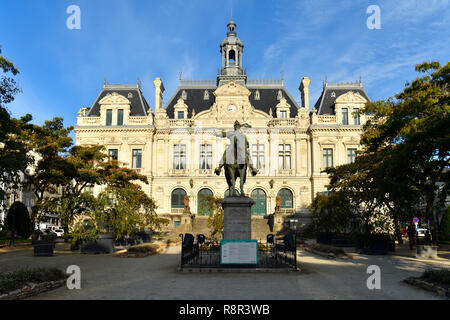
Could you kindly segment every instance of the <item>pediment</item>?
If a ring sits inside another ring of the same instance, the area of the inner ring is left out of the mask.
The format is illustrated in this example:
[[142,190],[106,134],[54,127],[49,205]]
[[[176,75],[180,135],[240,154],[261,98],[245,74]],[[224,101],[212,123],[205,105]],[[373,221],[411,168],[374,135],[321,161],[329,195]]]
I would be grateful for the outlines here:
[[145,140],[141,139],[133,138],[135,139],[129,139],[131,140],[127,143],[130,145],[144,145],[146,143]]
[[354,103],[363,104],[367,103],[367,100],[357,92],[350,91],[338,97],[335,101],[335,103]]
[[116,92],[112,92],[114,93],[109,93],[103,98],[99,101],[99,104],[102,105],[130,105],[131,103],[127,98],[122,95],[121,95]]
[[241,85],[240,85],[233,81],[231,81],[226,84],[221,86],[213,92],[216,97],[223,96],[244,96],[248,97],[252,94],[251,93],[247,88]]

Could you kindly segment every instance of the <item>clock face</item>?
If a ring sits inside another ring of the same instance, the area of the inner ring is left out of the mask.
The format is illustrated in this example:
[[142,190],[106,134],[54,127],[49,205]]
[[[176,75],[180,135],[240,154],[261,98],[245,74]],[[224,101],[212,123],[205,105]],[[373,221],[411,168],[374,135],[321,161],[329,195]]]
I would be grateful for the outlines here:
[[232,105],[228,106],[228,111],[231,112],[235,112],[236,110],[236,106],[235,105]]

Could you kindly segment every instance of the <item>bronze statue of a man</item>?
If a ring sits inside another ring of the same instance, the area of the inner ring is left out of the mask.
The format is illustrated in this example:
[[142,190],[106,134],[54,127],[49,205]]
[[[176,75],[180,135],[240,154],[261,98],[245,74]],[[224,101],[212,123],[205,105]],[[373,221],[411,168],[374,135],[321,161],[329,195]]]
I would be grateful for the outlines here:
[[251,173],[254,177],[257,173],[257,169],[252,165],[249,149],[249,144],[246,136],[242,133],[241,128],[242,126],[251,127],[247,124],[242,125],[237,121],[234,122],[234,131],[226,133],[222,131],[222,137],[227,137],[230,141],[230,145],[228,145],[219,163],[219,167],[215,169],[215,172],[218,176],[223,166],[229,190],[229,196],[236,196],[236,191],[234,187],[237,177],[240,177],[240,195],[245,197],[244,189],[243,187],[246,180],[247,168],[250,168]]

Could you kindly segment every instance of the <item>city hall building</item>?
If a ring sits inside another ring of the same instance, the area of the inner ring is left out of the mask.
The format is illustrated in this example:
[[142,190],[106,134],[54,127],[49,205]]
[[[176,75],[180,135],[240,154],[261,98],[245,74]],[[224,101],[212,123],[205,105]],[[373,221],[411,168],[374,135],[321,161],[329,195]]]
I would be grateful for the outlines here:
[[[244,44],[237,36],[235,23],[231,20],[228,24],[227,37],[220,43],[221,65],[216,79],[206,80],[180,80],[177,90],[163,103],[164,86],[160,77],[154,80],[155,93],[154,100],[149,103],[143,95],[139,85],[115,85],[105,84],[91,107],[79,109],[76,129],[76,145],[104,145],[111,159],[116,159],[148,177],[149,184],[142,187],[156,201],[158,215],[170,218],[172,227],[181,224],[185,195],[189,197],[190,212],[200,217],[209,215],[207,211],[199,209],[202,195],[225,196],[228,188],[223,171],[219,177],[214,172],[229,141],[221,136],[223,131],[232,130],[234,122],[246,123],[252,127],[242,129],[248,139],[252,163],[259,170],[256,176],[247,175],[245,193],[256,201],[251,213],[256,217],[263,217],[274,212],[278,194],[280,210],[285,216],[307,215],[307,208],[316,194],[325,191],[329,179],[322,169],[353,161],[359,148],[362,128],[368,116],[356,114],[369,100],[360,82],[343,84],[332,84],[324,83],[321,95],[311,110],[308,89],[310,82],[308,77],[299,78],[299,85],[302,101],[298,104],[285,87],[282,79],[256,79],[248,78],[243,62]],[[98,193],[101,187],[96,185],[91,192]]]

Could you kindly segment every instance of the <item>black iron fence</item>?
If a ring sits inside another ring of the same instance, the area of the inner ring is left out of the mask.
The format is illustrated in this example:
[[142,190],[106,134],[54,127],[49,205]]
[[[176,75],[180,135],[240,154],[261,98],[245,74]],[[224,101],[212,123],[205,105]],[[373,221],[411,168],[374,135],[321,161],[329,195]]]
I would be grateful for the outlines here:
[[220,244],[218,241],[202,239],[197,238],[196,242],[192,234],[179,234],[182,239],[181,262],[180,267],[183,268],[281,268],[298,270],[297,265],[297,255],[295,235],[286,235],[285,237],[275,239],[272,237],[272,243],[266,243],[258,242],[258,259],[257,264],[241,264],[235,265],[221,264],[220,249]]

